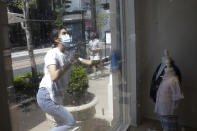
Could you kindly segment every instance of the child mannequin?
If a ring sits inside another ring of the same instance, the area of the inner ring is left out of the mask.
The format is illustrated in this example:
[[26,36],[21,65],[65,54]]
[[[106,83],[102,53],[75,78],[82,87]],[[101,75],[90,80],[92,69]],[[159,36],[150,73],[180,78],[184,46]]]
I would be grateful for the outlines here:
[[164,61],[166,65],[166,68],[164,69],[165,73],[164,76],[170,75],[174,75],[176,77],[175,71],[174,70],[171,65],[171,61],[170,57],[166,57]]
[[150,92],[150,96],[154,103],[155,101],[156,103],[156,97],[158,88],[162,81],[162,79],[165,73],[166,63],[166,59],[169,59],[168,66],[170,63],[170,67],[173,68],[175,73],[178,76],[180,83],[182,79],[181,78],[181,73],[179,69],[175,64],[174,62],[169,55],[169,54],[168,50],[164,50],[164,55],[161,60],[161,63],[157,66],[156,70],[153,75],[151,85]]
[[181,92],[179,79],[178,78],[172,66],[171,65],[171,61],[170,57],[165,57],[167,58],[163,59],[166,65],[166,66],[163,78],[158,90],[157,93],[155,108],[155,112],[158,114],[162,125],[163,131],[177,131],[177,114],[178,104],[180,100],[184,98]]

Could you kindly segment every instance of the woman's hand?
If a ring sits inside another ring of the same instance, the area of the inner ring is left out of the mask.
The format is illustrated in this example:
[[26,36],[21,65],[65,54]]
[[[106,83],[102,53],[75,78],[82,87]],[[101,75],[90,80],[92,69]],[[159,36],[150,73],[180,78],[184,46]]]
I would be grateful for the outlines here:
[[92,52],[98,52],[102,50],[102,48],[98,48],[90,50]]

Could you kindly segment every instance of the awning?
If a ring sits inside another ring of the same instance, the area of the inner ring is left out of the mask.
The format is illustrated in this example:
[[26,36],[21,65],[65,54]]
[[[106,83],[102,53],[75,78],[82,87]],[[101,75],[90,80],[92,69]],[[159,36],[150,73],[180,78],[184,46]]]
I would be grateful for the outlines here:
[[14,13],[8,12],[8,22],[9,24],[16,23],[24,22],[25,21],[23,15],[23,14]]

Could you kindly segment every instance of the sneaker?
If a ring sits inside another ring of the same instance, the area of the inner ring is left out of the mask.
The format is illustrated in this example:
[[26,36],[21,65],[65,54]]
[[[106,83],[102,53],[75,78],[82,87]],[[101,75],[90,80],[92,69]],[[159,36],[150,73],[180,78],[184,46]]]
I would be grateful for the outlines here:
[[94,80],[98,78],[99,77],[95,76],[93,76],[89,79]]
[[92,73],[92,74],[89,75],[89,79],[93,80],[97,79],[97,74]]
[[108,56],[104,57],[103,57],[101,61],[104,62],[108,62],[110,59],[110,57]]
[[78,60],[81,61],[84,59],[80,57],[79,56]]

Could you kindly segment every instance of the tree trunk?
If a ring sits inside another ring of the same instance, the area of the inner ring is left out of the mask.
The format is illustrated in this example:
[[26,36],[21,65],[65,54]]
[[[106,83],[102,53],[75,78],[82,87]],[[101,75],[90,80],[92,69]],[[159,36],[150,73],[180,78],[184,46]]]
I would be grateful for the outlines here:
[[37,81],[37,71],[34,55],[33,50],[32,37],[31,26],[29,21],[30,17],[28,16],[30,16],[29,11],[29,0],[24,0],[23,3],[23,10],[24,18],[26,21],[25,20],[25,24],[22,25],[24,30],[25,30],[26,35],[27,47],[30,60],[32,73],[33,83],[36,83]]
[[95,0],[90,0],[91,4],[90,3],[91,7],[91,14],[92,26],[93,28],[92,29],[95,33],[97,31],[96,22],[96,4]]

